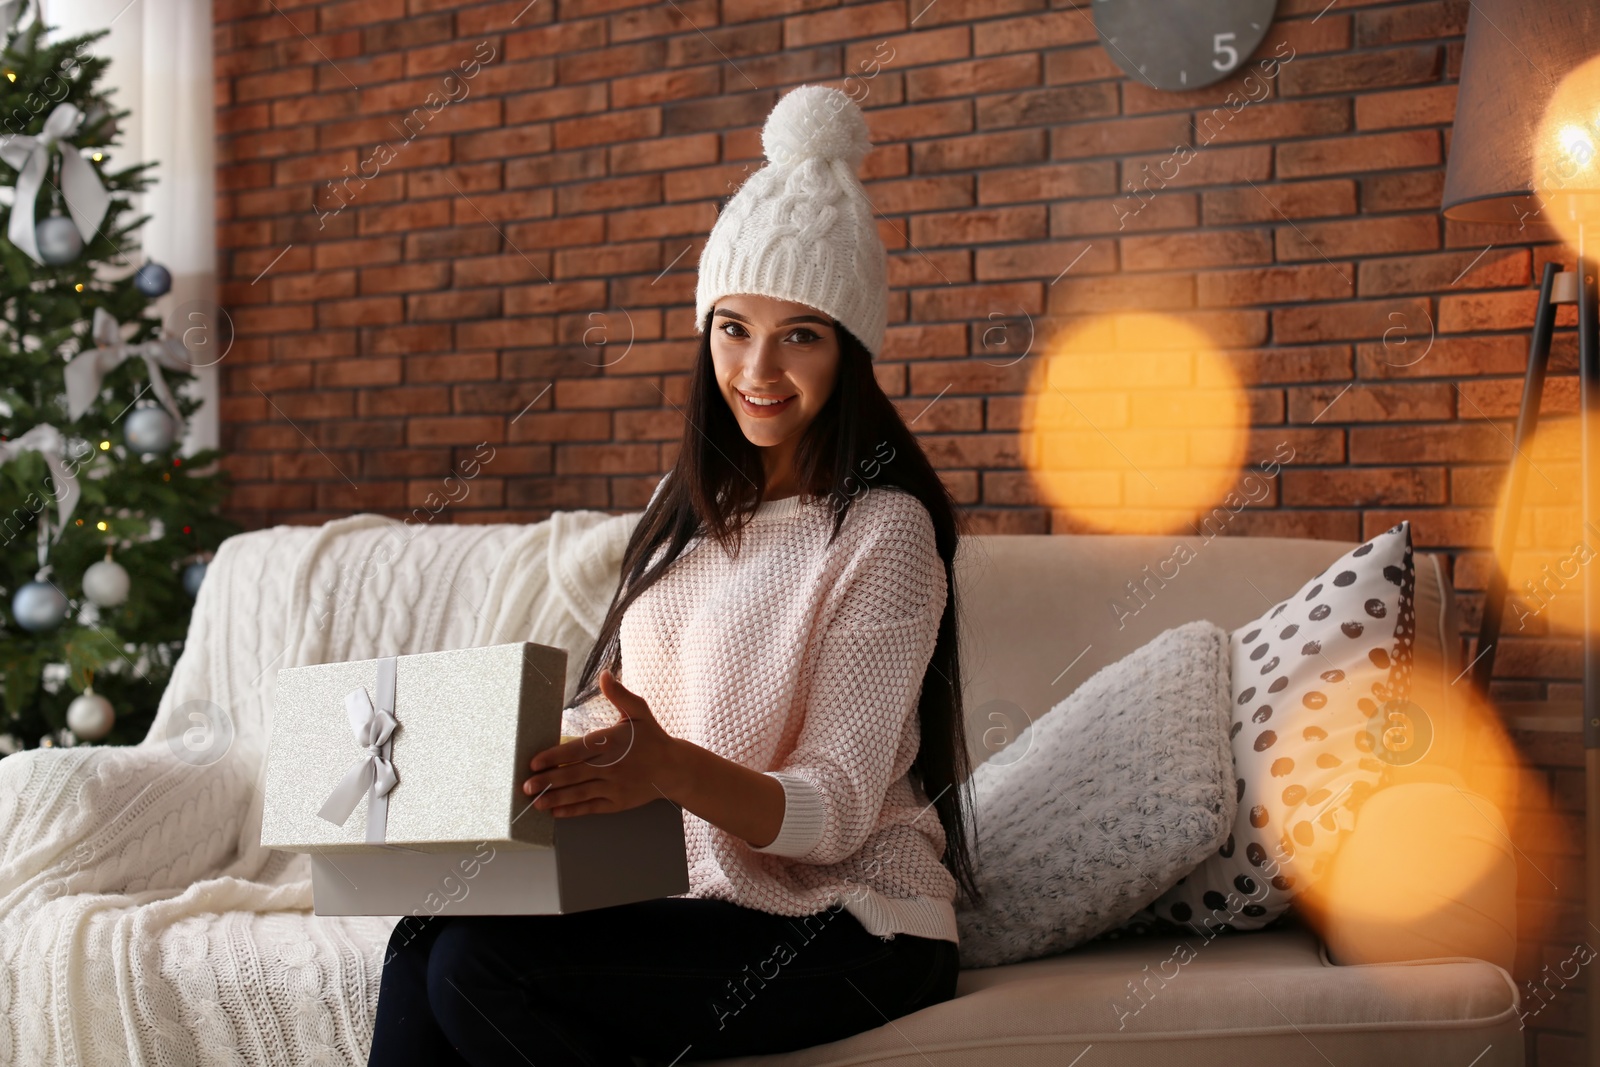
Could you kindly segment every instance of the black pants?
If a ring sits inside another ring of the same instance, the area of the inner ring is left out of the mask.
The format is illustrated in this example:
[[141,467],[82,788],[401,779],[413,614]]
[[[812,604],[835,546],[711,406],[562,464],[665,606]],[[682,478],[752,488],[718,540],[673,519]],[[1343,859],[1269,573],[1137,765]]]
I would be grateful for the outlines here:
[[670,897],[562,915],[407,917],[395,927],[385,958],[369,1067],[532,1064],[538,1067],[626,1067],[785,1051],[842,1039],[954,996],[959,962],[957,943],[899,933],[888,941],[871,934],[841,905],[793,919],[715,899]]

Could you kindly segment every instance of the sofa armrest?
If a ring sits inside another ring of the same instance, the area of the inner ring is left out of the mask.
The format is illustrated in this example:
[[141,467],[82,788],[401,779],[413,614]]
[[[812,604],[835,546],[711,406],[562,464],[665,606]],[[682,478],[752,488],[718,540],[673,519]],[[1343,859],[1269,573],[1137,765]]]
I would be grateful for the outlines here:
[[1517,941],[1515,852],[1503,814],[1493,802],[1465,787],[1453,772],[1440,770],[1432,781],[1405,781],[1376,791],[1361,804],[1354,829],[1341,845],[1327,876],[1296,899],[1296,905],[1323,941],[1330,960],[1340,965],[1397,962],[1445,957],[1469,957],[1485,960],[1512,971]]

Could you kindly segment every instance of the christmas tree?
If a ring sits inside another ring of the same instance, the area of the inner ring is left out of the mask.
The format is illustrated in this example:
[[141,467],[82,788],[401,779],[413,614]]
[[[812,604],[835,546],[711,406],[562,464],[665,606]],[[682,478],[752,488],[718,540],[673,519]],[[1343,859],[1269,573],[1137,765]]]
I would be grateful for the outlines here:
[[134,264],[135,234],[149,216],[128,220],[129,194],[147,188],[151,163],[110,169],[119,118],[98,82],[109,62],[86,52],[107,30],[52,42],[28,0],[0,1],[0,161],[0,201],[9,198],[9,222],[0,245],[0,415],[0,754],[41,745],[128,744],[144,740],[181,647],[206,561],[221,541],[240,529],[216,513],[229,481],[212,448],[185,458],[177,453],[188,419],[201,403],[181,391],[216,338],[171,335],[148,313],[152,300],[170,290],[170,274],[156,263]]

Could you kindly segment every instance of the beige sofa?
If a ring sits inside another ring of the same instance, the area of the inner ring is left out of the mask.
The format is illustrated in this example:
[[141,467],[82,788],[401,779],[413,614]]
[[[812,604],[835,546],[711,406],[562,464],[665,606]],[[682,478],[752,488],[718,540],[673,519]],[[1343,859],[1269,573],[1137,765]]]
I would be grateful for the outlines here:
[[[365,1063],[392,916],[312,916],[309,857],[260,848],[261,771],[279,667],[535,639],[587,653],[638,515],[572,512],[535,525],[406,524],[363,513],[319,527],[281,526],[229,538],[209,570],[156,722],[141,745],[31,749],[0,761],[0,948],[0,1001],[0,1062],[109,1067],[135,1062],[268,1064]],[[1481,742],[1464,730],[1454,610],[1435,557],[1418,553],[1416,697],[1439,731],[1426,759],[1368,798],[1328,877],[1333,903],[1315,923],[1204,939],[1155,936],[1093,943],[1047,959],[961,973],[957,998],[843,1041],[780,1055],[717,1062],[732,1067],[867,1064],[1302,1064],[1521,1065],[1518,994],[1508,974],[1515,946],[1515,869],[1499,810],[1460,785]],[[1021,726],[1014,718],[1041,715],[1095,671],[1168,627],[1203,616],[1231,628],[1268,609],[1351,546],[1326,541],[1189,539],[1193,558],[1174,568],[1172,537],[971,537],[958,560],[970,732],[975,759]],[[1350,856],[1377,860],[1371,872],[1351,871]],[[1129,582],[1149,583],[1118,613]],[[1422,900],[1423,919],[1394,917]]]
[[[1456,607],[1439,557],[1417,551],[1415,701],[1427,712],[1436,736],[1423,760],[1391,771],[1392,781],[1362,806],[1353,837],[1378,868],[1351,875],[1343,848],[1328,879],[1346,894],[1312,916],[1302,911],[1277,929],[1213,937],[1158,935],[1101,939],[1064,954],[1006,966],[962,971],[955,998],[848,1039],[786,1054],[712,1061],[726,1067],[840,1067],[847,1064],[1024,1067],[1028,1065],[1290,1065],[1403,1064],[1407,1067],[1506,1067],[1524,1064],[1520,995],[1511,975],[1516,935],[1514,852],[1499,809],[1464,785],[1476,738],[1466,715]],[[1015,729],[990,729],[1021,713],[1030,719],[1046,712],[1089,676],[1172,626],[1203,617],[1231,630],[1276,604],[1355,544],[1300,539],[1109,536],[970,537],[957,558],[969,732],[975,763],[992,755],[985,743],[1014,736]],[[1386,917],[1384,900],[1403,913],[1428,894],[1435,865],[1465,857],[1480,875],[1426,903],[1420,917]],[[1382,847],[1410,833],[1428,833],[1435,849]],[[1194,553],[1181,567],[1172,558],[1180,541]]]

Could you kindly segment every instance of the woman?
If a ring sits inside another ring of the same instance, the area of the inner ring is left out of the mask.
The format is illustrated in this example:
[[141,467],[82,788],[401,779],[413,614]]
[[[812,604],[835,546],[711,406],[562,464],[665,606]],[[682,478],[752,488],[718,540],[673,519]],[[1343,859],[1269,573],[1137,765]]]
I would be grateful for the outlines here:
[[855,170],[870,147],[861,111],[839,90],[803,85],[778,102],[762,133],[769,164],[747,181],[719,217],[701,258],[696,298],[700,343],[676,466],[657,487],[626,549],[621,579],[562,730],[583,736],[538,753],[523,789],[556,818],[625,810],[665,795],[683,809],[691,889],[686,895],[563,915],[435,918],[396,926],[383,972],[371,1064],[434,1063],[629,1066],[784,1051],[847,1037],[953,996],[960,959],[953,903],[959,890],[978,900],[963,817],[969,806],[952,563],[958,534],[952,500],[871,370],[886,324],[886,256]]

